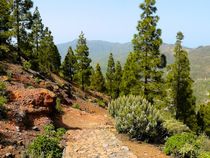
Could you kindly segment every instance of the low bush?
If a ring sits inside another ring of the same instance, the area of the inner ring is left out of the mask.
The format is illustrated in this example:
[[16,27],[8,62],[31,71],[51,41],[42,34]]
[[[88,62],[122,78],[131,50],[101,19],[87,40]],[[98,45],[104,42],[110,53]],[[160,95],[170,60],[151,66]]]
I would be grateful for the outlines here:
[[106,103],[101,99],[97,99],[96,101],[97,103],[100,107],[105,108],[106,107]]
[[195,150],[192,144],[196,144],[195,143],[196,136],[194,134],[190,133],[182,133],[173,136],[169,138],[168,139],[165,144],[164,152],[168,155],[172,155],[176,157],[179,157],[196,156]]
[[160,119],[162,123],[163,128],[166,129],[168,137],[169,136],[170,136],[184,132],[190,132],[190,130],[188,126],[178,120],[175,119],[171,114],[167,112],[168,113],[161,111],[160,110],[161,116],[160,114]]
[[0,64],[0,75],[7,73],[6,72],[6,67],[4,65]]
[[9,81],[11,81],[12,77],[13,77],[13,73],[9,71],[7,71],[7,76]]
[[77,104],[73,104],[72,107],[76,109],[79,109],[80,111],[80,105],[76,103]]
[[129,95],[131,96],[123,96],[118,98],[118,99],[111,101],[111,102],[108,107],[109,112],[111,116],[113,116],[116,120],[116,128],[119,132],[128,134],[132,137],[142,140],[145,140],[153,142],[163,142],[167,136],[168,136],[185,131],[189,131],[189,128],[182,123],[173,118],[171,115],[165,116],[162,111],[156,109],[154,105],[150,104],[147,100],[140,96],[135,96]]
[[55,107],[57,111],[57,112],[61,113],[62,111],[61,103],[61,99],[60,98],[56,98],[56,107]]
[[39,84],[41,81],[41,79],[37,77],[34,79],[35,83]]
[[39,136],[33,140],[33,142],[29,145],[28,150],[28,154],[30,158],[42,157],[51,158],[61,158],[62,156],[62,154],[63,148],[59,145],[63,135],[65,134],[65,129],[60,128],[60,129],[55,130],[54,126],[50,124],[51,125],[48,125],[44,128],[45,130],[44,134]]
[[209,103],[205,105],[201,105],[200,108],[199,113],[198,113],[200,117],[199,118],[200,123],[201,131],[204,132],[210,137],[210,103]]
[[127,97],[123,96],[115,100],[110,103],[108,109],[110,113],[116,120],[116,129],[121,133],[126,133],[130,136],[134,138],[136,138],[140,140],[153,141],[157,138],[158,138],[161,131],[161,129],[159,119],[159,111],[154,108],[149,102],[142,97],[138,96],[129,96]]
[[6,86],[4,82],[0,82],[0,119],[5,119],[7,117],[7,113],[5,112],[7,112],[5,107],[4,104],[6,104],[8,100],[7,99],[7,95]]
[[[6,88],[6,86],[4,82],[0,81],[0,90],[1,92],[5,90]],[[1,95],[3,95],[2,93]]]
[[210,152],[201,152],[199,156],[197,157],[200,158],[210,158]]
[[194,157],[205,158],[205,156],[208,156],[210,148],[209,149],[209,145],[207,142],[209,141],[207,137],[204,135],[196,136],[195,134],[191,133],[182,133],[173,136],[169,138],[168,139],[165,144],[164,152],[168,155],[171,155],[175,157],[180,157],[185,158]]
[[4,106],[3,105],[7,103],[7,101],[6,97],[2,96],[0,96],[0,107]]
[[23,69],[25,70],[29,70],[31,67],[31,63],[27,61],[26,60],[23,64]]

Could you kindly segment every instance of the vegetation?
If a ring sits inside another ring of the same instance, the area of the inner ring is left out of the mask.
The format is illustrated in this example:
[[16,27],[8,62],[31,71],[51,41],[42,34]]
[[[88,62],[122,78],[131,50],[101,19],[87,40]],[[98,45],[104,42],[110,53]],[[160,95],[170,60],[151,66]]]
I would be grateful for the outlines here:
[[167,82],[169,86],[168,86],[171,97],[171,103],[174,107],[176,112],[176,119],[178,119],[182,121],[195,131],[197,130],[197,126],[195,110],[196,106],[195,105],[195,97],[193,96],[192,85],[193,81],[190,76],[190,65],[187,52],[182,48],[181,43],[184,37],[182,33],[180,32],[178,33],[177,34],[177,40],[174,51],[175,52],[174,56],[175,60],[174,64],[171,65],[167,68],[169,69],[167,77]]
[[81,86],[82,90],[83,90],[89,86],[90,84],[91,66],[90,67],[91,59],[89,57],[89,49],[87,45],[85,37],[83,32],[80,33],[79,38],[75,52],[77,53],[75,54],[77,61],[76,68],[76,72],[74,76],[74,80]]
[[58,112],[62,112],[61,101],[61,99],[60,98],[56,98],[56,107],[55,107]]
[[181,157],[185,158],[190,157],[208,157],[210,156],[208,152],[209,152],[209,148],[210,147],[206,148],[208,144],[209,146],[210,141],[207,137],[203,135],[199,136],[199,137],[191,133],[183,133],[172,136],[168,139],[165,145],[164,152],[169,155],[170,154],[174,156],[175,157]]
[[[157,9],[155,0],[146,0],[139,6],[142,9],[141,18],[137,26],[137,32],[132,39],[133,49],[128,56],[123,68],[119,61],[115,61],[112,53],[110,53],[107,65],[105,76],[103,76],[101,65],[97,64],[95,68],[91,68],[91,63],[90,54],[86,39],[83,32],[79,35],[75,51],[70,46],[64,60],[61,65],[61,57],[55,44],[53,36],[49,28],[44,26],[38,7],[37,6],[32,14],[33,0],[1,0],[0,3],[0,60],[11,59],[22,64],[24,70],[32,69],[40,72],[40,75],[45,75],[50,76],[52,72],[59,74],[70,82],[74,82],[80,86],[82,90],[87,90],[91,89],[108,95],[113,99],[108,107],[109,113],[116,119],[116,127],[119,132],[128,134],[130,137],[151,142],[157,142],[162,143],[166,141],[164,150],[166,154],[172,155],[176,157],[198,157],[203,158],[210,157],[210,142],[207,136],[210,136],[210,103],[202,103],[200,106],[196,105],[196,100],[194,93],[198,95],[205,95],[200,93],[202,87],[198,85],[204,80],[197,81],[194,87],[197,91],[193,91],[193,81],[191,77],[190,62],[188,57],[188,53],[182,45],[182,41],[184,37],[183,33],[178,32],[174,52],[174,61],[170,61],[171,64],[163,71],[161,70],[167,65],[166,57],[160,53],[160,46],[162,45],[161,30],[157,28],[159,18],[156,14]],[[29,157],[62,157],[62,148],[59,144],[65,131],[62,129],[56,129],[51,124],[45,127],[45,134],[39,135],[29,146],[28,151]],[[0,81],[0,117],[4,116],[4,106],[7,102],[6,85]],[[7,73],[8,79],[11,80],[13,74],[0,67],[0,74]],[[58,97],[56,100],[56,111],[61,112],[61,101]],[[102,99],[95,100],[102,108],[107,105]],[[80,109],[80,104],[72,104],[73,108]],[[40,78],[34,78],[36,83],[40,82]],[[198,77],[198,72],[195,72],[191,75]],[[209,88],[208,78],[205,83]],[[206,136],[200,133],[206,134]]]
[[189,128],[169,115],[163,115],[163,113],[155,108],[155,106],[150,103],[144,98],[140,96],[135,96],[131,95],[129,96],[123,96],[111,102],[108,107],[109,112],[116,120],[116,127],[119,132],[126,133],[130,135],[132,137],[142,140],[147,140],[152,142],[157,141],[162,142],[168,136],[186,131],[190,131]]
[[72,107],[76,109],[79,109],[80,111],[80,105],[76,103],[77,104],[73,104]]
[[51,31],[47,28],[44,30],[43,37],[40,42],[40,51],[38,55],[39,66],[39,70],[44,73],[53,72],[58,72],[59,69],[61,64],[60,62],[60,58],[61,58],[56,46],[55,45],[53,41],[53,36],[51,35]]
[[31,23],[32,15],[30,11],[30,10],[33,6],[33,2],[30,0],[14,0],[14,8],[12,16],[13,20],[14,19],[13,23],[14,27],[14,32],[17,42],[18,61],[20,62],[21,60],[21,56],[26,56],[30,50],[29,35],[29,33],[28,33],[31,28]]
[[73,81],[73,78],[76,71],[76,67],[77,61],[73,51],[71,47],[69,47],[68,51],[62,64],[62,72],[64,77],[70,81]]
[[92,70],[91,79],[91,86],[90,84],[91,89],[95,90],[99,92],[104,92],[105,90],[105,80],[101,71],[101,68],[99,64],[97,64],[95,70],[96,71]]
[[210,103],[209,103],[205,105],[202,105],[201,104],[200,109],[198,113],[198,123],[201,130],[201,132],[205,132],[207,136],[208,135],[210,138]]
[[26,61],[23,63],[23,68],[24,70],[28,70],[32,67],[31,66],[30,62]]
[[161,34],[161,30],[156,28],[157,26],[157,22],[159,21],[159,17],[155,14],[157,10],[155,6],[155,0],[146,0],[139,6],[142,10],[141,19],[138,23],[137,27],[138,33],[134,35],[133,42],[132,40],[133,46],[133,50],[136,55],[136,62],[137,62],[134,74],[136,74],[136,75],[138,82],[137,86],[140,87],[139,91],[138,93],[145,96],[147,100],[152,101],[155,97],[160,97],[161,93],[162,75],[162,71],[159,70],[159,66],[161,65],[161,56],[159,50],[162,43],[162,39],[160,38]]
[[101,99],[97,99],[96,102],[100,107],[105,108],[106,106],[106,102],[105,101]]
[[130,94],[137,95],[139,94],[140,85],[138,81],[138,74],[134,72],[138,71],[137,70],[137,57],[136,53],[130,53],[127,58],[126,63],[125,63],[123,72],[122,76],[122,80],[120,86],[120,94],[122,95],[126,95]]
[[119,97],[120,93],[120,86],[122,79],[122,69],[121,64],[118,60],[116,63],[115,73],[114,77],[115,83],[114,87],[115,85],[115,98]]
[[115,64],[114,60],[113,55],[114,54],[110,53],[107,67],[106,76],[106,84],[107,94],[113,98],[116,98],[115,91],[115,78],[114,80],[115,76]]
[[44,134],[37,136],[37,138],[33,140],[33,142],[29,145],[28,150],[28,154],[31,158],[40,157],[58,158],[60,158],[62,157],[62,153],[63,149],[59,144],[62,138],[62,137],[65,133],[65,129],[61,128],[55,130],[55,128],[52,124],[48,124],[50,125],[45,126],[45,130]]
[[5,118],[6,118],[6,108],[3,106],[7,103],[8,99],[7,101],[6,87],[5,83],[0,81],[0,119]]

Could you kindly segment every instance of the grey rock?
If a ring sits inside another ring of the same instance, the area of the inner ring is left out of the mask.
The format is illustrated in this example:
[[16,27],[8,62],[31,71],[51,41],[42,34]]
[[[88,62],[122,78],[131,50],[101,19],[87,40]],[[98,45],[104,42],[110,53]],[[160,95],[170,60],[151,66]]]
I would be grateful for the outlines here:
[[37,126],[33,126],[32,129],[32,130],[37,131],[39,131],[39,128]]
[[8,158],[13,158],[14,156],[13,157],[12,153],[6,153],[5,157]]

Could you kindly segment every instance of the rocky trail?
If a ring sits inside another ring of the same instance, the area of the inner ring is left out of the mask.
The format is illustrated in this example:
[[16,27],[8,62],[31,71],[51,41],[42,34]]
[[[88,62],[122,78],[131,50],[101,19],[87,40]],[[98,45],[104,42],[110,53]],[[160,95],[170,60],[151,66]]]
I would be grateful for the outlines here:
[[92,113],[87,112],[74,109],[66,109],[64,114],[62,118],[63,123],[71,129],[67,133],[67,142],[66,147],[64,151],[64,158],[167,158],[156,146],[150,145],[142,143],[138,143],[135,141],[130,141],[125,135],[121,135],[117,134],[112,121],[107,114],[107,111],[95,105],[88,104],[90,105],[86,105],[86,110],[91,107]]

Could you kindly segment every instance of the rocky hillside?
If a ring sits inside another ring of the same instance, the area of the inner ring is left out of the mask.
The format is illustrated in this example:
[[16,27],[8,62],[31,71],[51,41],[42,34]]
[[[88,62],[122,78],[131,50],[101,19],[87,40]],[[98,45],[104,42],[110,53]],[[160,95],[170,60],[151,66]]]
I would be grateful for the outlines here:
[[[0,79],[1,85],[5,85],[4,95],[7,97],[7,103],[0,107],[0,157],[5,158],[23,157],[28,146],[36,137],[44,132],[43,127],[48,124],[53,124],[57,127],[64,127],[67,131],[60,145],[64,147],[63,156],[67,158],[72,157],[78,158],[87,156],[92,157],[98,156],[111,157],[118,157],[120,158],[124,156],[132,158],[142,157],[144,158],[157,157],[167,158],[163,152],[156,146],[129,140],[127,136],[117,133],[115,129],[113,120],[110,117],[106,109],[107,102],[109,101],[109,97],[103,94],[97,92],[89,91],[84,92],[75,85],[64,80],[55,74],[51,74],[51,78],[46,78],[34,71],[30,70],[24,70],[22,66],[6,62],[0,62],[1,67]],[[58,97],[61,102],[61,106],[58,102]]]
[[[54,74],[51,75],[51,78],[45,78],[40,74],[36,72],[31,70],[25,71],[22,66],[6,62],[0,62],[1,67],[1,71],[0,78],[1,85],[5,85],[5,93],[4,93],[7,98],[7,103],[0,107],[0,157],[21,157],[30,142],[38,135],[43,132],[43,127],[47,124],[53,124],[57,127],[62,127],[69,128],[62,120],[62,112],[59,113],[57,108],[61,109],[70,108],[75,105],[79,106],[78,108],[84,111],[92,112],[91,108],[86,108],[85,104],[89,102],[96,102],[103,99],[107,102],[108,98],[98,93],[94,92],[82,92],[77,86],[70,84],[61,78]],[[58,100],[61,100],[61,105],[59,105]]]

